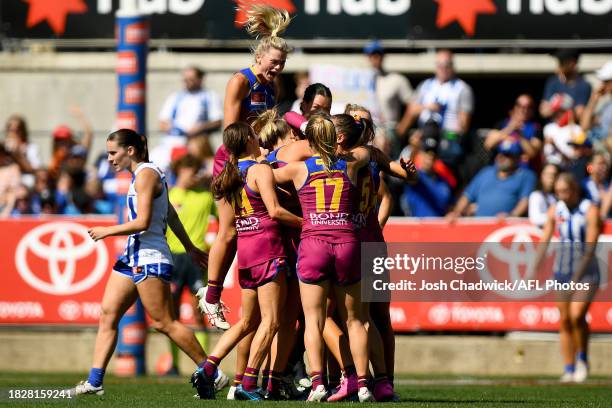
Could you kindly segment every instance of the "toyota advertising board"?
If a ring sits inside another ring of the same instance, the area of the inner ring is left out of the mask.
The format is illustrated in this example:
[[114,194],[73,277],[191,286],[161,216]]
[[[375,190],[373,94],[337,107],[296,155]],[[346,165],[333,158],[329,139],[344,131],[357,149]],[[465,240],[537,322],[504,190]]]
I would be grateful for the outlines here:
[[88,226],[115,224],[113,218],[91,219],[78,219],[52,219],[46,220],[34,219],[4,220],[0,223],[3,233],[0,239],[2,251],[1,265],[3,283],[0,287],[0,322],[33,324],[40,323],[78,323],[93,324],[97,322],[104,286],[116,257],[113,238],[95,243],[88,235]]
[[[48,219],[24,218],[17,220],[0,220],[0,228],[5,232],[0,238],[2,253],[0,260],[3,282],[0,286],[0,324],[78,324],[93,325],[97,324],[104,287],[118,252],[123,248],[125,237],[114,237],[95,243],[88,237],[87,228],[96,225],[110,225],[115,223],[114,218],[52,218]],[[396,331],[510,331],[514,330],[557,331],[559,322],[559,313],[554,303],[530,299],[524,300],[509,299],[497,302],[393,302],[391,306],[391,320]],[[469,219],[450,225],[442,220],[421,220],[392,218],[385,229],[385,235],[388,242],[438,243],[442,241],[447,243],[519,241],[526,242],[537,238],[539,231],[524,221],[512,220],[501,222],[495,220]],[[588,317],[593,332],[612,332],[612,302],[597,301],[591,306]],[[223,298],[231,310],[228,316],[231,323],[235,323],[240,317],[240,291],[234,264],[226,280]],[[508,275],[525,258],[525,254],[499,252],[500,262],[506,262],[506,266],[497,272]],[[187,322],[192,319],[190,306],[186,302],[181,307],[181,319]],[[612,241],[612,223],[606,223],[601,240]],[[607,278],[609,272],[607,267],[601,274]],[[516,251],[524,251],[525,245]]]

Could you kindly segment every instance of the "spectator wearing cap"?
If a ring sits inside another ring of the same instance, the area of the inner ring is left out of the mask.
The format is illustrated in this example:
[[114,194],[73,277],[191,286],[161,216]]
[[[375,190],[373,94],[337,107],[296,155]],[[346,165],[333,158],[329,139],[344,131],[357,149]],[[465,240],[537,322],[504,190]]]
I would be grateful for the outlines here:
[[612,61],[608,61],[601,69],[597,71],[596,76],[601,82],[600,86],[592,93],[588,103],[582,115],[580,123],[584,130],[589,132],[589,136],[595,141],[606,139],[611,136],[612,122]]
[[418,156],[420,160],[418,171],[419,176],[416,184],[412,185],[406,184],[404,188],[404,192],[400,202],[404,215],[416,217],[440,217],[445,215],[451,202],[452,195],[452,191],[448,183],[435,172],[434,165],[437,159],[437,154],[438,142],[435,138],[429,137],[423,140],[421,146],[421,151]]
[[377,107],[376,111],[378,115],[374,119],[378,127],[389,143],[392,157],[396,157],[401,148],[400,138],[405,134],[409,127],[409,106],[413,91],[411,84],[406,77],[398,73],[387,72],[384,68],[384,59],[385,53],[382,44],[378,41],[372,41],[365,46],[363,50],[367,56],[370,65],[375,72],[376,77],[375,82],[375,90]]
[[520,143],[509,141],[504,141],[498,146],[495,164],[482,169],[469,184],[453,210],[448,214],[447,219],[452,222],[465,213],[471,203],[475,204],[475,216],[484,217],[496,216],[501,217],[510,216],[519,217],[527,214],[529,194],[533,191],[536,181],[535,173],[529,169],[519,166],[522,149]]
[[223,116],[221,101],[217,93],[203,86],[205,72],[197,67],[191,66],[183,70],[182,74],[184,86],[183,90],[174,93],[167,97],[159,115],[159,128],[165,135],[158,146],[151,151],[151,160],[166,171],[170,167],[172,149],[186,146],[188,138],[197,137],[203,137],[207,139],[210,134],[221,127]]
[[543,153],[544,153],[544,162],[556,164],[566,171],[571,161],[576,158],[576,151],[570,143],[576,136],[584,133],[578,124],[575,123],[573,108],[573,99],[567,94],[558,94],[554,99],[552,122],[548,123],[543,129],[544,143]]
[[577,69],[579,57],[579,51],[572,49],[563,49],[558,51],[555,55],[558,61],[558,68],[556,74],[549,77],[545,84],[542,100],[539,107],[540,115],[544,118],[551,118],[555,113],[553,96],[560,94],[566,94],[571,96],[578,121],[580,120],[585,107],[589,100],[591,93],[591,85],[579,74]]
[[453,53],[449,50],[438,50],[435,57],[435,76],[424,81],[418,86],[410,105],[409,119],[407,126],[411,127],[416,119],[419,127],[431,119],[437,122],[442,130],[442,137],[440,141],[439,152],[440,158],[450,166],[457,166],[463,154],[463,150],[460,142],[463,136],[468,132],[474,105],[473,93],[471,87],[465,82],[457,77],[454,67]]
[[568,144],[574,151],[573,159],[566,166],[565,170],[573,174],[577,181],[585,179],[588,175],[587,166],[590,162],[593,152],[593,145],[591,140],[587,136],[585,132],[581,131],[576,133],[568,143]]
[[533,119],[534,111],[535,107],[533,98],[527,94],[521,94],[517,98],[512,108],[509,112],[509,117],[501,121],[496,125],[494,130],[489,131],[486,137],[484,144],[485,149],[489,151],[494,151],[500,143],[506,140],[515,141],[519,143],[524,153],[522,159],[524,163],[529,163],[531,169],[535,170],[539,168],[539,160],[542,148],[542,130],[540,124]]
[[81,146],[84,150],[86,160],[93,138],[93,131],[90,122],[78,106],[73,106],[70,110],[71,114],[80,122],[83,130],[83,137],[78,142],[72,129],[66,125],[61,125],[55,128],[53,132],[52,158],[49,167],[49,171],[53,179],[57,179],[64,163],[70,154],[73,146]]

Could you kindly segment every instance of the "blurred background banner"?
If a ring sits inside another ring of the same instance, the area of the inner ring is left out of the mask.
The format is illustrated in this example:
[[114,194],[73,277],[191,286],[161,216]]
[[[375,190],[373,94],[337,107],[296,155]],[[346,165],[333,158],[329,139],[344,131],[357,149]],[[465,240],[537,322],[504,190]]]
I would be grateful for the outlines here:
[[[453,0],[267,0],[269,4],[286,9],[298,17],[287,31],[287,38],[308,40],[315,39],[367,39],[374,35],[381,39],[438,40],[446,39],[509,40],[539,39],[544,40],[575,39],[612,39],[612,26],[609,21],[612,3],[607,0],[569,0],[563,1],[525,0],[482,0],[474,2],[464,2]],[[114,39],[114,13],[127,4],[128,0],[74,0],[62,2],[53,2],[45,0],[2,0],[0,7],[0,28],[4,37],[17,38]],[[247,39],[245,32],[235,21],[244,21],[244,15],[235,10],[236,0],[151,0],[135,2],[139,5],[138,11],[152,16],[152,39],[195,39],[233,41]]]
[[[0,286],[0,324],[45,325],[51,324],[96,325],[99,317],[100,301],[117,252],[124,245],[124,238],[95,243],[87,237],[87,227],[94,225],[112,225],[113,218],[86,218],[76,219],[54,218],[43,220],[31,218],[25,218],[18,220],[0,220],[0,230],[12,232],[0,236],[0,246],[10,255],[0,259],[0,268],[3,272],[4,284]],[[559,324],[559,312],[554,302],[523,301],[519,302],[394,302],[391,306],[391,319],[395,330],[399,332],[432,331],[556,331]],[[440,236],[443,229],[446,242],[481,242],[485,239],[512,240],[519,228],[530,228],[529,223],[511,221],[502,223],[489,219],[462,221],[451,227],[443,221],[410,221],[394,218],[388,223],[385,233],[388,242],[426,242]],[[589,316],[592,332],[612,333],[612,302],[596,302],[590,307]],[[240,310],[240,290],[236,273],[227,276],[223,300],[231,310]],[[181,320],[188,324],[193,322],[189,296],[184,292],[181,309]],[[608,222],[600,239],[608,241],[612,233],[612,223]],[[231,313],[228,317],[233,324],[240,318],[239,313]]]

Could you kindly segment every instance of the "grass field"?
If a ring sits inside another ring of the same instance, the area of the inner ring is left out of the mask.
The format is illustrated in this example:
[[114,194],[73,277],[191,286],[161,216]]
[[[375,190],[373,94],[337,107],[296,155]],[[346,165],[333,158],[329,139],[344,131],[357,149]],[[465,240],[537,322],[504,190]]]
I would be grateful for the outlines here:
[[[405,377],[397,380],[396,390],[400,394],[402,401],[391,406],[428,407],[612,407],[612,378],[596,378],[583,385],[560,385],[553,379],[446,377],[419,377]],[[187,378],[167,378],[147,377],[135,379],[126,379],[109,376],[105,379],[106,395],[102,397],[92,396],[83,397],[67,402],[42,401],[30,402],[11,402],[6,399],[7,389],[26,388],[41,389],[58,388],[72,385],[85,377],[73,374],[44,374],[0,373],[0,387],[2,398],[0,406],[33,407],[86,406],[139,408],[144,407],[163,407],[212,406],[219,403],[229,407],[252,404],[248,402],[225,401],[226,390],[220,393],[216,402],[195,400]],[[278,407],[303,405],[299,402],[264,402]],[[351,403],[335,404],[345,406],[355,406]]]

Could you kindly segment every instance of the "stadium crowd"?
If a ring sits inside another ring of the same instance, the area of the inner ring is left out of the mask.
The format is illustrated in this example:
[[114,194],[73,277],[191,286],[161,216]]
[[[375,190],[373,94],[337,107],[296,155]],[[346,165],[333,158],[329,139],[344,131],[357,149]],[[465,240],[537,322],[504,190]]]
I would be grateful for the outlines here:
[[[545,83],[543,96],[517,93],[514,105],[509,107],[507,117],[492,120],[491,129],[470,129],[475,97],[468,83],[456,76],[451,51],[438,50],[435,60],[435,75],[419,84],[414,91],[405,76],[384,71],[384,50],[378,42],[372,42],[363,49],[376,73],[377,135],[374,143],[393,158],[405,157],[414,160],[420,176],[417,185],[407,185],[388,179],[396,204],[394,214],[418,217],[445,217],[451,222],[461,216],[529,216],[534,223],[541,224],[548,206],[554,199],[550,185],[559,171],[570,171],[581,183],[584,195],[600,205],[602,218],[607,218],[612,201],[612,190],[609,186],[612,145],[612,60],[595,72],[598,82],[593,90],[577,69],[579,55],[576,51],[564,50],[557,53],[558,69]],[[82,125],[81,137],[72,129],[63,125],[56,127],[51,136],[51,159],[48,164],[41,161],[40,149],[47,148],[30,142],[26,119],[18,114],[12,115],[5,122],[4,136],[0,148],[0,217],[13,217],[29,214],[112,214],[124,204],[117,201],[117,181],[104,152],[91,152],[93,131],[82,111],[77,106],[71,111]],[[211,178],[214,151],[210,142],[210,133],[220,129],[223,117],[221,97],[203,85],[204,72],[195,66],[183,70],[184,89],[168,96],[159,115],[159,130],[164,134],[159,144],[151,150],[151,159],[169,173],[171,185],[176,178],[172,170],[182,156],[188,154],[204,164],[198,178],[205,183]],[[305,114],[302,99],[308,76],[297,75],[296,102],[282,105]],[[317,94],[310,108],[314,110],[326,104],[325,95]],[[95,160],[87,160],[91,154],[96,154]]]

